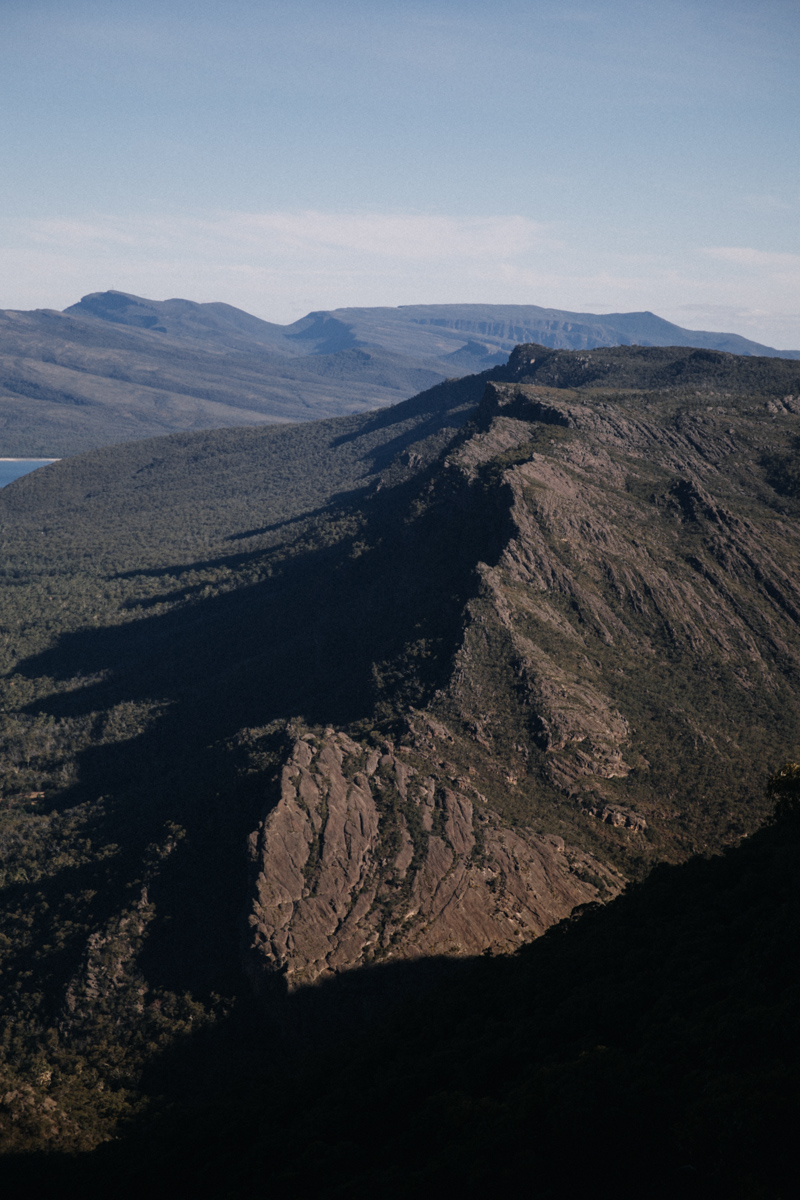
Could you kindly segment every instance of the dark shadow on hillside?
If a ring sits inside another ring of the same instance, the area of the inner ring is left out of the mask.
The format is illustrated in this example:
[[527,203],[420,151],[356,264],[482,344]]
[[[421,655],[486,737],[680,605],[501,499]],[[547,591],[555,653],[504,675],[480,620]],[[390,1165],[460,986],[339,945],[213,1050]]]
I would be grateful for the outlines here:
[[800,926],[800,808],[795,798],[773,823],[727,854],[662,868],[609,904],[563,923],[513,956],[427,960],[363,967],[287,996],[277,989],[161,1056],[146,1078],[148,1092],[172,1103],[127,1138],[80,1160],[41,1155],[6,1162],[6,1178],[31,1192],[92,1200],[107,1196],[269,1196],[329,1200],[445,1195],[479,1198],[493,1195],[590,1196],[618,1200],[730,1197],[784,1200],[796,1190],[797,1077],[800,1064],[796,947]]
[[273,523],[224,536],[222,542],[239,542],[284,530],[291,535],[281,539],[275,539],[266,547],[261,546],[254,550],[163,566],[136,568],[114,573],[110,578],[117,579],[156,578],[169,576],[178,577],[188,573],[222,568],[235,569],[247,566],[262,556],[273,553],[282,547],[291,543],[304,526],[326,517],[335,518],[338,513],[348,508],[356,508],[370,499],[374,492],[375,480],[371,477],[362,485],[333,494],[324,504]]
[[[462,424],[464,412],[480,402],[487,380],[498,377],[504,368],[495,368],[480,374],[442,382],[401,403],[377,411],[354,431],[340,436],[332,444],[337,446],[356,441],[378,431],[418,418],[411,430],[398,436],[390,445],[395,446],[394,454],[405,440],[416,442],[447,424]],[[381,444],[380,454],[391,456],[387,445]]]
[[346,493],[341,493],[333,496],[330,503],[304,513],[277,522],[228,535],[223,540],[227,542],[237,542],[296,526],[305,521],[319,517],[328,512],[331,506],[344,503],[355,498],[359,494],[363,495],[369,485]]
[[[426,645],[427,651],[416,656],[409,687],[427,692],[439,686],[459,637],[462,608],[478,587],[477,562],[496,563],[505,535],[506,511],[486,499],[479,486],[459,486],[416,518],[407,521],[407,507],[426,481],[418,479],[371,498],[356,536],[300,552],[275,564],[273,576],[151,617],[99,629],[87,628],[62,636],[54,647],[18,665],[19,674],[65,680],[105,673],[103,681],[37,701],[33,710],[57,717],[77,716],[125,702],[155,699],[186,708],[187,722],[195,730],[211,718],[216,741],[244,726],[263,725],[276,718],[302,712],[310,722],[343,725],[370,716],[377,698],[374,666],[401,660],[411,646]],[[269,550],[214,558],[185,569],[264,567]],[[187,591],[164,593],[162,600],[186,600]]]
[[[275,543],[266,550],[262,548],[228,555],[218,555],[213,558],[194,560],[190,562],[176,563],[160,567],[144,567],[115,573],[109,578],[118,579],[179,577],[195,572],[212,571],[216,569],[227,569],[234,570],[247,567],[280,547],[283,543]],[[183,599],[183,592],[177,592],[173,594],[165,593],[162,598],[166,600],[170,599],[179,600]],[[286,527],[304,521],[306,517],[302,516],[283,523]],[[320,514],[325,512],[326,508],[317,510]]]
[[[304,523],[328,516],[338,507],[354,505],[370,496],[374,487],[374,480],[369,476],[365,483],[355,488],[333,494],[330,499],[323,505],[273,523],[228,535],[223,540],[227,542],[236,542],[302,526]],[[230,558],[217,559],[220,564],[231,563]],[[279,545],[285,543],[274,543],[270,550]],[[135,572],[129,572],[131,577]]]
[[[175,1151],[182,1158],[182,1145],[196,1165],[197,1142],[207,1139],[217,1155],[228,1137],[257,1140],[261,1105],[282,1093],[292,1103],[302,1074],[349,1044],[356,1047],[407,1004],[417,1005],[443,985],[457,986],[473,974],[477,960],[438,957],[375,965],[353,970],[288,994],[279,976],[267,981],[260,997],[240,1000],[231,1014],[210,1028],[178,1043],[153,1061],[142,1078],[142,1094],[156,1098],[155,1119],[149,1115],[126,1130],[123,1138],[86,1155],[47,1154],[9,1155],[0,1158],[0,1184],[6,1197],[35,1194],[65,1200],[106,1200],[110,1186],[120,1197],[205,1195],[202,1181],[194,1179],[187,1193],[173,1173]],[[252,1097],[253,1110],[246,1116],[247,1098]],[[214,1179],[214,1196],[222,1180]],[[226,1098],[230,1099],[230,1111],[225,1115]]]
[[[230,741],[241,729],[262,729],[298,716],[312,725],[346,727],[353,723],[385,720],[409,705],[421,705],[446,680],[461,634],[464,606],[479,586],[477,562],[495,562],[505,541],[507,512],[475,485],[458,484],[414,519],[403,520],[420,484],[416,481],[374,497],[358,538],[303,552],[282,562],[273,577],[209,598],[196,598],[171,611],[100,629],[89,628],[63,636],[55,647],[19,665],[20,674],[64,680],[106,673],[98,683],[38,699],[29,711],[61,719],[81,718],[131,703],[160,706],[144,728],[132,726],[128,740],[97,741],[76,754],[78,783],[46,799],[49,809],[62,812],[106,798],[90,833],[95,844],[115,843],[126,848],[98,902],[109,918],[131,899],[148,846],[163,841],[168,823],[177,823],[187,834],[149,889],[160,916],[143,957],[151,984],[203,994],[240,987],[239,922],[246,890],[245,839],[274,799],[268,777],[240,772]],[[243,567],[261,557],[243,555],[238,560]],[[95,887],[89,866],[82,886]],[[57,902],[58,887],[52,883],[48,902]]]
[[312,352],[317,355],[332,354],[359,345],[350,325],[325,312],[311,312],[298,323],[302,327],[296,332],[283,335],[293,342],[305,341],[317,342]]

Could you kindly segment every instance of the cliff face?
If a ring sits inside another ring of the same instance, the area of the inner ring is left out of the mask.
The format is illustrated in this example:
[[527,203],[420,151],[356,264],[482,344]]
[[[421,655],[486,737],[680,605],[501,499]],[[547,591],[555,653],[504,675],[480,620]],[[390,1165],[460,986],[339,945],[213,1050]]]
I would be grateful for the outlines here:
[[[800,544],[796,524],[766,487],[757,456],[760,439],[774,436],[775,401],[690,405],[666,394],[612,395],[551,389],[524,382],[489,383],[476,417],[412,505],[412,513],[461,512],[491,559],[477,560],[448,665],[422,709],[404,707],[382,686],[383,705],[392,700],[403,730],[395,742],[359,742],[333,729],[296,741],[283,767],[277,802],[252,837],[251,964],[282,972],[294,983],[382,958],[507,949],[563,917],[574,905],[615,894],[623,878],[646,863],[734,840],[759,820],[751,802],[760,762],[795,744],[800,728]],[[393,554],[411,564],[408,529],[416,529],[419,571],[427,569],[422,517],[407,517]],[[408,672],[407,642],[382,671],[390,681]],[[790,430],[800,405],[788,395],[779,408]],[[369,554],[393,556],[391,536],[384,531]]]
[[280,799],[249,838],[252,884],[249,916],[249,966],[256,980],[262,971],[281,971],[291,988],[341,970],[385,959],[511,951],[568,914],[577,905],[615,894],[623,881],[591,856],[566,846],[559,836],[540,837],[504,826],[471,781],[420,755],[411,741],[397,747],[388,741],[370,750],[330,728],[320,737],[298,738],[281,773]]
[[[734,829],[737,786],[777,732],[791,746],[797,740],[800,667],[800,543],[792,506],[767,488],[759,464],[765,449],[797,426],[798,397],[740,405],[714,393],[686,408],[663,394],[655,398],[556,392],[524,384],[488,384],[479,431],[451,459],[473,477],[500,467],[513,527],[496,565],[481,567],[482,593],[473,601],[450,687],[434,703],[491,748],[504,744],[495,716],[501,661],[510,667],[506,706],[513,723],[526,730],[528,751],[537,750],[539,767],[560,791],[573,794],[585,812],[596,808],[601,799],[645,808],[647,818],[680,838],[694,811],[715,809]],[[657,764],[661,799],[653,804],[651,764]],[[777,411],[783,414],[786,432],[774,429]],[[678,801],[670,816],[668,795]]]

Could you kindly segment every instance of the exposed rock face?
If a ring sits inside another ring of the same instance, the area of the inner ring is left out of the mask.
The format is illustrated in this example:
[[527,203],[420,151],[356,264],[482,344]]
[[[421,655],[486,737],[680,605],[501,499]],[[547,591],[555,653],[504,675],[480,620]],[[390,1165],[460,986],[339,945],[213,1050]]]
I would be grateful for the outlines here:
[[[756,722],[786,697],[782,718],[796,727],[797,703],[786,690],[786,678],[800,673],[800,586],[786,562],[797,561],[797,543],[785,523],[753,507],[754,457],[738,468],[742,439],[753,435],[735,410],[628,401],[523,382],[489,382],[473,424],[445,458],[426,498],[433,512],[463,511],[465,523],[483,519],[491,504],[504,522],[494,558],[476,562],[477,588],[464,607],[462,630],[446,681],[409,723],[410,746],[369,751],[340,732],[297,742],[282,774],[280,799],[250,840],[254,880],[250,921],[251,967],[284,972],[291,985],[381,958],[505,950],[537,935],[585,901],[614,894],[622,881],[606,865],[630,853],[649,856],[664,831],[680,846],[687,817],[700,829],[708,794],[685,796],[684,762],[694,771],[735,781],[728,713]],[[668,804],[653,803],[647,779],[652,754]],[[566,835],[568,849],[531,831],[533,813],[538,829]],[[779,419],[795,419],[787,402]],[[508,812],[525,814],[509,826]]]
[[631,829],[642,832],[647,828],[647,822],[645,818],[629,809],[619,806],[611,805],[598,798],[584,797],[582,804],[584,810],[604,823],[620,828]]
[[421,760],[407,747],[368,750],[345,735],[329,730],[323,739],[297,739],[281,777],[280,800],[249,839],[254,881],[249,919],[251,972],[282,971],[291,987],[370,961],[426,955],[461,955],[514,949],[569,913],[575,905],[616,893],[623,880],[589,855],[565,846],[561,837],[542,837],[504,827],[469,781],[420,773],[407,759]]
[[[489,383],[481,407],[480,428],[450,460],[471,479],[499,464],[509,500],[512,530],[497,564],[481,566],[483,593],[470,607],[471,616],[441,711],[458,713],[489,749],[492,659],[511,661],[516,682],[510,705],[522,713],[553,784],[569,792],[596,792],[604,780],[625,780],[634,765],[645,768],[650,749],[640,727],[641,709],[665,712],[677,738],[721,747],[729,742],[722,703],[703,709],[698,699],[708,679],[722,679],[715,693],[736,711],[763,695],[763,712],[800,670],[800,583],[787,563],[798,563],[797,537],[785,520],[754,507],[753,500],[763,488],[754,471],[755,455],[742,463],[744,441],[754,437],[735,409],[706,405],[670,412],[669,403],[611,403],[591,393],[563,392],[528,384]],[[788,698],[782,712],[796,711],[796,700]],[[786,401],[780,409],[787,416],[794,411]]]
[[[90,1029],[97,1013],[118,998],[114,993],[133,990],[130,973],[143,942],[147,926],[154,914],[154,907],[148,903],[147,887],[145,885],[136,904],[113,918],[107,927],[92,934],[88,939],[83,963],[66,990],[61,1025],[76,1034],[84,1024]],[[141,987],[132,1004],[139,1012],[142,1008],[141,996],[147,988]]]
[[[2,694],[5,707],[0,806],[3,978],[21,980],[0,997],[9,1048],[26,1046],[36,1023],[70,1049],[49,1065],[13,1049],[11,1072],[0,1076],[0,1135],[41,1118],[39,1142],[111,1136],[119,1097],[164,1035],[181,1039],[207,1018],[209,996],[234,997],[283,976],[290,987],[375,961],[511,950],[587,902],[606,899],[659,861],[719,851],[759,826],[771,806],[762,786],[770,772],[800,751],[800,365],[631,348],[576,355],[523,346],[493,377],[442,385],[398,413],[359,427],[360,449],[334,431],[305,430],[279,484],[261,482],[281,458],[252,453],[240,506],[227,512],[233,465],[198,517],[189,551],[179,542],[203,490],[184,491],[193,438],[143,502],[138,477],[163,474],[151,450],[127,466],[128,484],[113,503],[116,455],[58,466],[51,501],[41,502],[5,568]],[[279,495],[299,462],[309,478],[286,502]],[[43,472],[7,510],[12,530]],[[239,441],[227,437],[216,448],[239,467]],[[104,574],[119,528],[129,547]],[[100,482],[92,537],[86,502]],[[49,1101],[83,1123],[72,1133]],[[168,552],[154,532],[175,525]],[[50,528],[67,501],[73,514]]]

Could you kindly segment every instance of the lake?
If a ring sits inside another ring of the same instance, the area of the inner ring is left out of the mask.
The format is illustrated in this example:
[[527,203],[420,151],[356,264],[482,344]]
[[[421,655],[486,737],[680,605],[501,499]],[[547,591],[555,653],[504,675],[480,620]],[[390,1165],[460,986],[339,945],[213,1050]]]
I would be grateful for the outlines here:
[[20,459],[0,458],[0,487],[5,486],[20,477],[38,468],[58,460],[59,459]]

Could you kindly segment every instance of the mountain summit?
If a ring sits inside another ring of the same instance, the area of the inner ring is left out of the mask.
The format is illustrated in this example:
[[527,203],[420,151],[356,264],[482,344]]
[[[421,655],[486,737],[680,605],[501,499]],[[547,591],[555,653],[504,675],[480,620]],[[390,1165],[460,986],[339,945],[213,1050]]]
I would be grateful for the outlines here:
[[533,305],[463,304],[362,308],[354,307],[314,312],[286,327],[266,322],[225,304],[200,304],[183,300],[151,301],[122,292],[92,293],[65,310],[66,314],[95,317],[116,324],[240,346],[254,342],[289,355],[330,353],[358,346],[380,347],[390,352],[445,363],[458,355],[467,355],[478,361],[502,355],[502,362],[519,343],[535,343],[558,349],[586,349],[613,345],[688,346],[720,350],[743,355],[800,357],[800,351],[780,351],[734,334],[688,330],[648,312],[599,314],[579,313]]

